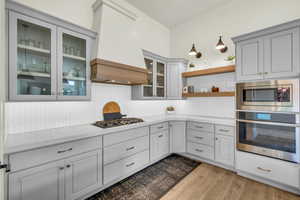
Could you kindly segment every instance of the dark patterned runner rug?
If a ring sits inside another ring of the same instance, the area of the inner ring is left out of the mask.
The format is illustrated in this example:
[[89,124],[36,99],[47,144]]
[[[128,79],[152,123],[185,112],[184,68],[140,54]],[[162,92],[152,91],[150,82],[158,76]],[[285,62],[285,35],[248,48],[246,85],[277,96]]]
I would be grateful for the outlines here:
[[100,192],[92,197],[91,197],[86,200],[158,200],[164,195],[173,187],[179,182],[198,166],[201,164],[196,161],[176,155],[172,155],[148,167],[141,171],[118,183]]

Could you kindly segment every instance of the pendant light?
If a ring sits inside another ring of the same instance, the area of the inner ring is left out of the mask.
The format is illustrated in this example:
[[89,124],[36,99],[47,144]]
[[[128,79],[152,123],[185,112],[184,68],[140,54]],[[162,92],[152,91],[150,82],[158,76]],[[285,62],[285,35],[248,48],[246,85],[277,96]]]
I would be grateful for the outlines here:
[[195,47],[195,44],[193,44],[192,48],[189,53],[190,56],[196,56],[197,55],[197,51]]
[[216,48],[218,51],[219,49],[221,53],[225,53],[228,49],[227,45],[226,47],[222,40],[222,36],[220,36],[219,39],[218,44],[217,42]]
[[202,53],[201,52],[197,52],[196,47],[195,49],[195,44],[193,44],[192,48],[189,53],[189,56],[194,56],[199,59],[200,58],[202,57]]

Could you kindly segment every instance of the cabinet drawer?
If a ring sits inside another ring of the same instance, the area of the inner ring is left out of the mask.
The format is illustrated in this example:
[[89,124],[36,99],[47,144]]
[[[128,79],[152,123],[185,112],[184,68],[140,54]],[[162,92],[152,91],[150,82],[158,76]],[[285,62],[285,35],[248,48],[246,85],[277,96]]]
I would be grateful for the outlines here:
[[218,134],[232,136],[234,136],[235,132],[235,127],[230,126],[218,125],[217,125],[215,126],[216,134]]
[[118,144],[108,147],[104,148],[104,164],[107,164],[127,157],[142,151],[149,149],[149,138],[148,136],[144,136],[139,138],[122,143]]
[[154,133],[163,131],[168,129],[168,122],[164,123],[162,123],[154,125],[153,124],[150,128],[150,132],[151,134]]
[[104,136],[103,140],[104,147],[111,146],[109,145],[117,144],[123,142],[140,137],[145,136],[149,134],[149,128],[147,127],[143,127],[141,128],[133,129],[126,131],[121,132],[107,135]]
[[124,178],[132,172],[140,168],[149,163],[149,151],[145,151],[124,159],[110,164],[104,166],[104,184],[107,184],[119,178]]
[[198,143],[211,146],[214,146],[214,134],[210,133],[201,132],[190,129],[189,129],[187,134],[187,138],[189,142]]
[[187,152],[194,155],[208,159],[213,160],[214,158],[214,149],[212,147],[200,144],[189,142],[187,144]]
[[299,188],[299,176],[300,178],[299,169],[299,165],[283,161],[262,156],[241,152],[237,152],[236,166],[238,170],[264,178],[280,183],[294,187]]
[[214,125],[212,124],[203,123],[195,122],[188,122],[188,128],[195,130],[197,130],[207,132],[214,132]]
[[67,143],[38,149],[19,153],[13,154],[9,156],[9,159],[11,167],[11,171],[15,171],[28,168],[48,162],[68,157],[82,153],[101,148],[102,144],[102,137],[92,137],[94,138],[85,139]]

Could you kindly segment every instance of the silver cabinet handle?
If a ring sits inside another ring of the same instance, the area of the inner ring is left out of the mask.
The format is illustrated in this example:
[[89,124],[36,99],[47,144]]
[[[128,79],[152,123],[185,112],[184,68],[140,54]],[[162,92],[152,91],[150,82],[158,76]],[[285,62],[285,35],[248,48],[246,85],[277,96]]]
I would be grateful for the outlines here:
[[268,169],[260,168],[262,167],[257,167],[258,170],[270,173],[272,170]]
[[56,152],[59,154],[65,153],[73,150],[73,148],[69,148],[69,149],[58,151]]
[[201,128],[202,130],[203,126],[194,126],[197,128]]
[[126,167],[129,167],[134,165],[136,163],[134,162],[131,163],[126,165]]
[[205,139],[203,137],[195,136],[196,139],[202,139],[200,140]]
[[161,126],[156,128],[160,129],[163,129],[165,127],[163,126]]
[[64,167],[59,167],[59,170],[64,170]]
[[133,147],[130,147],[125,150],[128,151],[135,149],[134,145]]
[[160,138],[161,138],[164,136],[162,135],[157,136]]
[[197,149],[194,150],[198,152],[203,152],[203,150]]
[[229,130],[223,129],[219,129],[220,132],[229,132]]
[[69,163],[67,166],[66,164],[66,168],[70,168],[71,166]]

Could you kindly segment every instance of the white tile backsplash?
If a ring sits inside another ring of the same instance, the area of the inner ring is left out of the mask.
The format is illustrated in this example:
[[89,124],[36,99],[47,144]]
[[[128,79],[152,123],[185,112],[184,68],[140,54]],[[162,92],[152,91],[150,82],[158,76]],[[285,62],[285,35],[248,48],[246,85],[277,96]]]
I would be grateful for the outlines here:
[[221,117],[234,117],[234,98],[200,98],[176,101],[131,101],[131,86],[125,86],[102,84],[92,84],[92,101],[86,102],[7,102],[5,107],[6,111],[6,125],[8,134],[13,134],[40,130],[68,126],[91,123],[95,122],[97,120],[102,120],[102,109],[105,104],[110,101],[115,101],[119,103],[122,113],[126,114],[130,117],[140,117],[145,116],[165,114],[166,107],[171,105],[176,107],[176,112],[182,114],[191,114],[212,116]]

